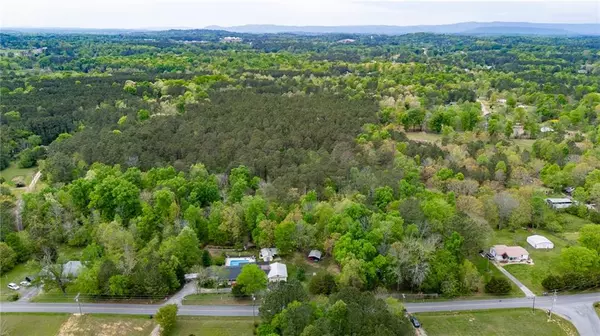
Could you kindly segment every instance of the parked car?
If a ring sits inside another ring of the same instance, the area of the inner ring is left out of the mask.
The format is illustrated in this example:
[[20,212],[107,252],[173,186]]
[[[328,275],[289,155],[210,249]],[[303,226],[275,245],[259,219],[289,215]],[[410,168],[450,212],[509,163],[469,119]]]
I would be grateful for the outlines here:
[[413,316],[411,316],[410,319],[411,322],[415,328],[420,328],[421,326],[420,322]]
[[28,281],[24,280],[25,281],[21,281],[20,284],[21,286],[26,287],[28,287],[32,284]]
[[13,283],[9,283],[7,287],[10,289],[15,290],[19,290],[20,288],[17,284]]

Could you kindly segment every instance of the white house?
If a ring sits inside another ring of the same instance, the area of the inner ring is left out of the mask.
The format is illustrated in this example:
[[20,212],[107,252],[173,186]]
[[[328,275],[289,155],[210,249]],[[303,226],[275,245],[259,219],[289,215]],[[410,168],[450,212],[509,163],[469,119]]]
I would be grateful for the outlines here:
[[518,246],[494,245],[490,250],[490,255],[494,256],[495,260],[503,262],[519,262],[528,260],[529,256],[527,250],[522,247]]
[[555,130],[551,127],[547,126],[543,126],[540,128],[540,132],[543,133],[547,133],[552,132]]
[[543,236],[539,235],[532,235],[527,238],[527,241],[533,248],[538,249],[550,249],[554,248],[554,245],[550,240]]
[[273,261],[274,257],[278,255],[278,249],[276,248],[262,248],[260,251],[259,256],[264,262],[268,262]]
[[83,266],[81,262],[79,261],[69,261],[63,265],[63,277],[67,278],[70,277],[76,278],[79,274],[81,271]]
[[272,282],[287,281],[287,275],[288,277],[287,268],[286,264],[278,263],[277,262],[270,265],[270,269],[267,277],[268,277],[269,282]]
[[568,198],[548,198],[545,200],[548,205],[554,209],[562,209],[570,207],[574,205],[575,203],[574,201]]

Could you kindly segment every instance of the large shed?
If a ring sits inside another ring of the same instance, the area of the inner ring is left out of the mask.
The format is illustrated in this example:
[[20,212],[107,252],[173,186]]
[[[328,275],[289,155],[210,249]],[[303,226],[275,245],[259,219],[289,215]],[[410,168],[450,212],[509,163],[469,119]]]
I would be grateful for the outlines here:
[[543,236],[539,235],[532,235],[527,238],[527,241],[533,248],[538,249],[550,249],[554,248],[554,245],[550,240]]
[[287,268],[286,264],[278,263],[277,262],[270,265],[270,269],[268,274],[268,278],[269,282],[287,281],[288,274],[287,272]]

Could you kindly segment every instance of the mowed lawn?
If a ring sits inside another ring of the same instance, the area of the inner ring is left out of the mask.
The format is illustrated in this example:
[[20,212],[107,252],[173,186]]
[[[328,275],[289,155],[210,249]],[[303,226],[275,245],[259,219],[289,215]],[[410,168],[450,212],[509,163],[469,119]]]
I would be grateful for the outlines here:
[[0,301],[4,301],[16,291],[8,289],[7,286],[10,282],[18,284],[25,279],[26,276],[36,276],[40,269],[37,263],[29,262],[31,263],[27,263],[19,264],[10,271],[0,277]]
[[[474,264],[483,278],[483,283],[487,283],[492,277],[504,278],[509,280],[504,274],[493,265],[491,261],[488,262],[488,258],[478,257],[474,262]],[[511,281],[509,281],[511,285],[511,291],[505,296],[510,297],[523,297],[526,295]],[[484,298],[491,296],[494,297],[498,295],[494,295],[485,293],[477,293],[473,296],[480,296]]]
[[0,172],[0,176],[5,178],[6,183],[14,187],[13,179],[20,178],[28,185],[39,168],[36,166],[28,168],[19,168],[16,162],[11,162],[9,166]]
[[[533,260],[534,265],[527,265],[523,264],[513,265],[507,265],[503,267],[512,274],[531,290],[537,294],[542,294],[545,290],[541,284],[542,280],[552,273],[559,273],[556,269],[558,267],[560,251],[564,248],[578,244],[576,240],[572,240],[574,231],[556,234],[541,230],[533,230],[529,231],[523,230],[519,230],[515,232],[510,232],[507,230],[495,231],[494,244],[516,245],[524,247],[528,251],[530,256]],[[526,242],[527,236],[538,234],[544,236],[554,243],[554,249],[549,250],[535,249]],[[566,229],[578,230],[583,223],[570,224]]]
[[2,313],[1,319],[2,321],[1,330],[0,334],[10,336],[26,335],[31,336],[52,336],[57,335],[63,323],[67,321],[70,315],[68,314],[37,314],[15,313]]
[[[186,296],[182,302],[185,305],[252,305],[252,298],[235,298],[232,294],[228,293],[220,294],[214,294],[194,294]],[[256,302],[257,306],[260,302]]]
[[28,336],[53,336],[57,335],[80,336],[148,336],[156,324],[156,323],[147,316],[107,315],[100,314],[79,316],[67,314],[35,313],[36,314],[24,313],[3,313],[2,316],[4,335],[11,336],[27,335]]
[[[212,317],[190,316],[181,316],[178,319],[172,335],[178,335],[213,336],[249,336],[253,335],[253,317]],[[257,316],[256,321],[260,320]]]
[[531,309],[526,308],[504,309],[460,312],[419,313],[415,315],[421,323],[428,336],[479,336],[484,335],[507,336],[528,336],[535,335],[554,336],[579,335],[573,325],[562,318],[553,316],[553,321],[548,321],[546,313],[541,310],[535,310],[535,314]]

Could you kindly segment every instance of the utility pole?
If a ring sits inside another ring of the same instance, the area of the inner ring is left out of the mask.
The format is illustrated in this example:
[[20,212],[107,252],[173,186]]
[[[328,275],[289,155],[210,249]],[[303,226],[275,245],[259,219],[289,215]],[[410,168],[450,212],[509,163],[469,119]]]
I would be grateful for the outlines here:
[[253,316],[253,321],[254,325],[256,323],[255,320],[255,302],[256,298],[254,294],[252,294],[252,298],[253,304],[252,308]]
[[533,299],[532,312],[535,313],[535,304],[536,296],[533,296]]
[[78,293],[75,298],[75,300],[78,304],[80,316],[82,315],[82,311],[81,304],[79,300],[80,293]]
[[553,318],[552,317],[552,313],[554,309],[557,298],[557,290],[555,289],[553,294],[552,305],[549,316],[549,319]]

